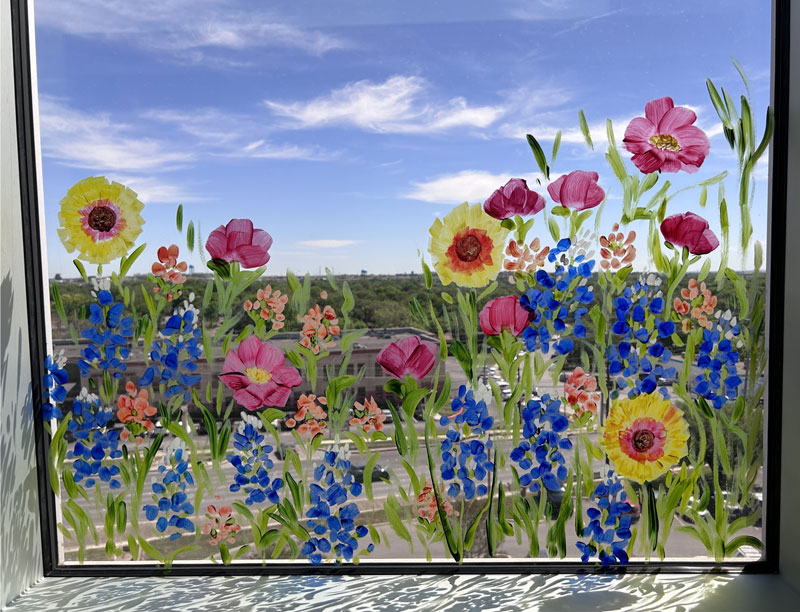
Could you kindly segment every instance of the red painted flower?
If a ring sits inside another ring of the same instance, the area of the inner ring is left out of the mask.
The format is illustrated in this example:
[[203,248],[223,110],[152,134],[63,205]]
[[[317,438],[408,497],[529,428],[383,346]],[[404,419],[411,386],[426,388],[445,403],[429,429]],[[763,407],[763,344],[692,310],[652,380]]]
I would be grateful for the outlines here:
[[657,171],[668,172],[676,172],[683,170],[690,174],[696,172],[702,164],[709,151],[710,145],[708,138],[702,130],[692,125],[696,120],[696,114],[688,107],[675,107],[670,96],[647,102],[645,109],[645,117],[637,117],[632,120],[626,130],[623,142],[627,150],[633,154],[632,161],[640,171],[647,174]]
[[596,172],[577,170],[561,176],[549,185],[547,189],[553,200],[565,207],[580,211],[598,206],[604,200],[605,192],[598,184],[599,176]]
[[486,201],[483,207],[485,212],[494,218],[502,220],[517,215],[525,216],[535,214],[541,211],[545,205],[545,199],[535,191],[529,189],[524,179],[512,178],[503,187],[496,190]]
[[249,410],[255,410],[265,405],[281,407],[285,406],[292,388],[301,384],[302,380],[297,370],[293,367],[285,364],[284,353],[268,342],[264,342],[255,336],[250,336],[239,344],[238,349],[229,351],[223,365],[223,372],[220,377],[224,384],[234,390],[234,400]]
[[206,248],[212,259],[219,259],[228,262],[239,262],[243,268],[254,268],[266,264],[270,258],[268,251],[272,244],[272,238],[266,231],[259,229],[254,229],[252,221],[248,219],[233,219],[225,226],[220,226],[211,233],[206,243]]
[[519,298],[513,294],[493,299],[484,306],[479,315],[480,326],[484,333],[491,335],[497,335],[506,330],[516,337],[529,325],[529,313],[520,305]]
[[430,372],[435,362],[436,345],[431,342],[423,342],[416,336],[410,336],[401,340],[393,342],[383,348],[378,354],[376,359],[386,373],[393,377],[401,379],[408,373],[419,382]]
[[690,212],[670,216],[664,219],[660,226],[661,233],[668,242],[679,247],[688,247],[690,253],[697,255],[710,253],[720,245],[716,236],[709,227],[709,223],[702,217]]

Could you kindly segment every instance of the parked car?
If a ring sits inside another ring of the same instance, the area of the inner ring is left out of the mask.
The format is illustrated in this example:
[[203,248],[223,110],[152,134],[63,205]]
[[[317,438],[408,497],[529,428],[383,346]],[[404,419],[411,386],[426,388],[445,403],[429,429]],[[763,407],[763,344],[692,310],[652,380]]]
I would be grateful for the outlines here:
[[[379,482],[384,479],[389,480],[390,476],[387,470],[379,464],[376,464],[372,470],[371,479],[372,482]],[[364,478],[364,472],[366,465],[365,463],[360,464],[352,463],[351,465],[350,472],[353,476],[355,481],[363,484]]]

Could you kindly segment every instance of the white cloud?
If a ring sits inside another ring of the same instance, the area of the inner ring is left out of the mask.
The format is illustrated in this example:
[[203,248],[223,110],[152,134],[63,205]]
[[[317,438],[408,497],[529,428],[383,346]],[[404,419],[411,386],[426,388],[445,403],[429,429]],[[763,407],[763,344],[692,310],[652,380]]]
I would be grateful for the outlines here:
[[167,182],[155,177],[139,176],[109,176],[110,179],[115,180],[133,189],[137,194],[139,200],[146,204],[174,204],[205,201],[207,197],[188,192],[178,185]]
[[[498,188],[502,186],[511,178],[525,178],[530,188],[542,191],[536,182],[537,178],[544,183],[543,177],[540,173],[523,175],[506,173],[496,174],[479,170],[465,170],[454,174],[443,175],[428,181],[413,184],[413,190],[404,197],[434,203],[457,204],[465,201],[474,202],[483,201],[487,198]],[[554,179],[556,175],[550,175]]]
[[348,43],[339,38],[320,31],[303,29],[282,21],[280,16],[257,4],[247,5],[246,9],[237,9],[226,0],[102,0],[39,0],[36,7],[37,27],[47,27],[76,36],[123,40],[140,47],[155,51],[168,51],[181,59],[195,62],[206,61],[209,50],[231,50],[238,51],[255,48],[293,48],[312,55],[321,55],[331,50],[347,47]]
[[179,150],[166,141],[137,135],[131,126],[114,121],[105,113],[85,113],[71,108],[62,102],[43,96],[40,100],[40,120],[44,155],[56,160],[65,165],[100,171],[110,170],[127,171],[157,170],[162,171],[184,165],[194,159],[194,154],[188,151]]
[[486,128],[499,119],[505,112],[505,107],[497,105],[471,106],[464,98],[458,97],[442,102],[433,102],[428,82],[421,77],[396,75],[379,84],[364,80],[350,83],[325,95],[308,101],[284,103],[265,99],[266,106],[275,114],[289,120],[288,127],[307,128],[331,125],[348,125],[375,132],[392,133],[415,133],[445,130],[456,127]]
[[356,244],[357,241],[351,240],[320,239],[320,240],[299,241],[299,244],[306,247],[323,249],[334,248],[340,248]]

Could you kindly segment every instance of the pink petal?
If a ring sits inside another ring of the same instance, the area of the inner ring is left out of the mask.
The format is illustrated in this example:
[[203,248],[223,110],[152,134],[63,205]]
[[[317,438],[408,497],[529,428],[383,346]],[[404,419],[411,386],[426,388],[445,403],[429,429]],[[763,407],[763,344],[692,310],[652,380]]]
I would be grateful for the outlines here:
[[406,362],[405,370],[413,376],[417,381],[421,381],[431,370],[435,362],[435,358],[433,354],[427,347],[420,345],[415,350]]
[[711,229],[706,229],[695,243],[693,249],[691,249],[692,254],[699,255],[710,253],[719,246],[719,241]]
[[654,147],[641,154],[637,154],[632,157],[632,161],[637,168],[643,173],[648,174],[659,170],[664,161],[662,151]]
[[409,336],[396,342],[396,344],[401,350],[406,358],[410,357],[413,353],[420,345],[420,339],[416,336]]
[[597,181],[599,177],[596,172],[589,172],[577,170],[567,175],[566,179],[561,188],[561,204],[565,206],[579,210],[590,208],[586,201],[588,191],[591,185]]
[[240,262],[242,267],[246,269],[253,268],[266,264],[269,260],[271,256],[265,250],[258,246],[248,245],[238,246],[234,251],[235,255],[235,260]]
[[403,378],[406,356],[396,342],[386,346],[380,351],[376,357],[376,361],[379,363],[386,373],[396,378]]
[[222,225],[211,232],[206,243],[206,249],[213,260],[214,259],[225,259],[227,254],[227,241],[225,233],[225,229]]
[[268,342],[259,343],[260,345],[255,361],[256,366],[269,372],[272,372],[274,368],[283,365],[285,361],[285,357],[282,351],[272,344]]
[[226,227],[227,245],[227,249],[231,251],[235,250],[238,246],[250,245],[253,234],[253,224],[251,220],[247,219],[231,219]]
[[483,332],[488,335],[496,335],[500,332],[493,325],[491,313],[491,306],[494,301],[494,299],[484,306],[479,315],[479,322]]
[[661,134],[668,134],[673,135],[675,130],[693,124],[696,120],[696,114],[690,109],[686,107],[675,107],[668,110],[661,119],[658,124],[658,132]]
[[663,172],[668,172],[670,173],[679,171],[683,168],[676,152],[668,150],[664,150],[662,153],[664,160],[660,169]]
[[251,393],[249,388],[243,388],[235,392],[233,396],[235,401],[244,407],[248,410],[253,411],[258,409],[263,405],[263,401]]
[[278,386],[277,385],[270,389],[268,394],[264,397],[264,404],[271,406],[284,407],[288,401],[291,391],[288,387]]
[[648,120],[655,125],[658,126],[662,118],[670,109],[674,108],[674,103],[671,97],[664,97],[648,102],[645,107],[645,114]]
[[262,345],[262,343],[257,336],[250,336],[239,344],[237,351],[240,358],[245,367],[251,367],[256,365],[258,356]]
[[223,366],[223,372],[226,373],[233,372],[244,373],[246,368],[242,361],[234,350],[230,350],[225,359]]
[[272,380],[278,384],[287,387],[294,387],[299,385],[302,383],[302,379],[297,371],[293,366],[281,365],[272,370]]
[[548,185],[547,190],[554,202],[562,204],[561,197],[561,190],[562,186],[566,179],[566,175],[562,175],[557,179],[553,182]]
[[637,117],[632,120],[626,129],[623,141],[625,148],[630,152],[636,154],[644,153],[652,146],[648,140],[657,133],[655,125],[645,118],[641,117]]
[[586,196],[584,209],[592,208],[600,204],[603,200],[605,196],[604,190],[594,181],[590,186]]
[[247,387],[250,383],[249,379],[246,375],[235,373],[222,373],[219,377],[226,386],[236,391]]

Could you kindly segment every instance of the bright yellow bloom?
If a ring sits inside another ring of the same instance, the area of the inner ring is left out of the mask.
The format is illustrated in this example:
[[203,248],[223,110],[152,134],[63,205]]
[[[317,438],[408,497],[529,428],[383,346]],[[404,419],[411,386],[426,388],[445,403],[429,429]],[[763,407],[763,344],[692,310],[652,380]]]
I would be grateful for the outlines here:
[[437,218],[429,230],[431,237],[429,252],[433,255],[435,268],[443,285],[453,282],[460,286],[469,287],[482,287],[495,279],[502,266],[504,255],[505,241],[509,231],[501,226],[501,222],[485,213],[479,203],[472,206],[465,202],[455,208],[441,220]]
[[683,457],[687,454],[688,427],[682,412],[659,394],[653,393],[619,400],[613,404],[604,426],[600,442],[619,475],[642,483],[653,480],[665,473]]
[[110,182],[104,177],[90,177],[82,180],[71,187],[60,203],[59,221],[61,225],[58,229],[58,234],[68,252],[78,250],[78,258],[92,263],[101,264],[107,263],[127,253],[141,232],[144,221],[140,215],[143,205],[137,198],[137,194],[130,189],[116,182]]

